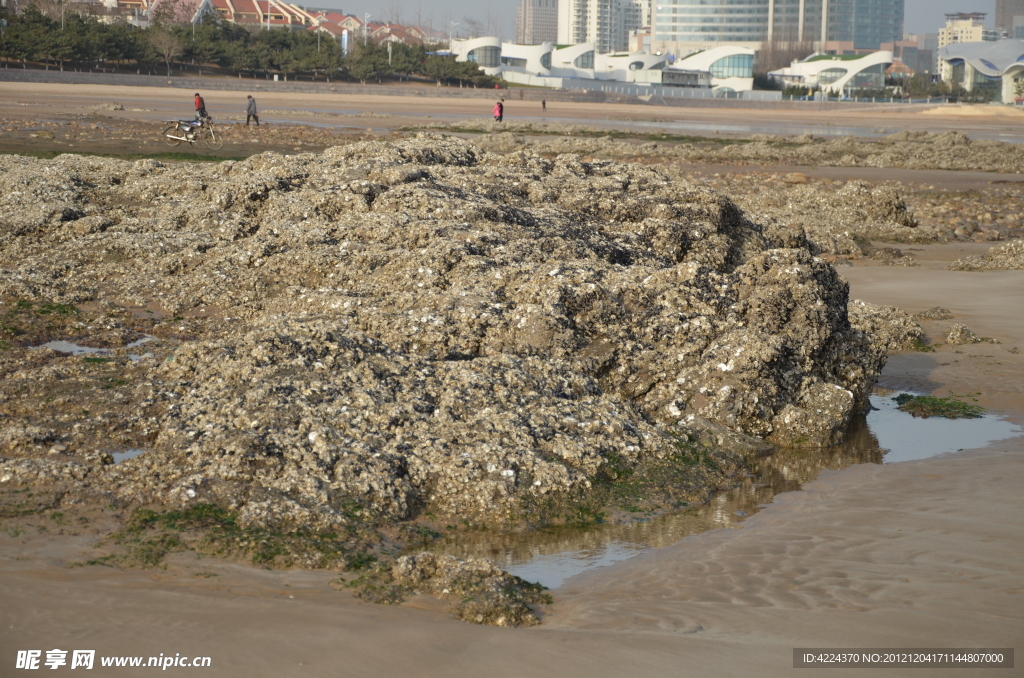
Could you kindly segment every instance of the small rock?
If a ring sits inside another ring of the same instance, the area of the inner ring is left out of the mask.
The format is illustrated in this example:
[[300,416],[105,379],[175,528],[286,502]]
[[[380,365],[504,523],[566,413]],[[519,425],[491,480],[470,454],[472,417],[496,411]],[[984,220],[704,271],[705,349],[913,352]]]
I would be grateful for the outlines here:
[[940,306],[937,306],[912,316],[915,321],[930,320],[946,320],[952,318],[953,316],[952,312],[945,308]]
[[981,340],[964,324],[954,324],[951,328],[946,338],[946,343],[952,345],[960,345],[980,343]]

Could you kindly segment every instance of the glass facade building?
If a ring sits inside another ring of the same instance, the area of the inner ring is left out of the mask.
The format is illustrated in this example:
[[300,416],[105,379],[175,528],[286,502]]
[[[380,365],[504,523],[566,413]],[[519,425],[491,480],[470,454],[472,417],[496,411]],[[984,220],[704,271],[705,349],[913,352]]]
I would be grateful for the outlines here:
[[723,79],[733,77],[749,78],[753,76],[753,65],[754,55],[738,54],[740,55],[732,55],[718,60],[711,65],[710,70],[711,74],[715,78]]
[[655,41],[695,43],[731,42],[759,42],[766,39],[767,33],[769,0],[655,0],[654,21]]
[[492,68],[497,67],[501,65],[501,47],[487,46],[482,47],[478,47],[470,51],[467,55],[467,60],[477,64],[481,67]]
[[825,40],[853,43],[855,49],[878,49],[880,45],[902,39],[905,0],[654,0],[653,15],[653,41],[662,43],[669,42],[708,46],[731,43],[761,43],[769,39],[787,42],[821,42],[823,25],[826,30]]
[[902,40],[904,21],[904,0],[828,0],[828,41],[852,42],[855,49],[877,49],[883,43],[889,43]]

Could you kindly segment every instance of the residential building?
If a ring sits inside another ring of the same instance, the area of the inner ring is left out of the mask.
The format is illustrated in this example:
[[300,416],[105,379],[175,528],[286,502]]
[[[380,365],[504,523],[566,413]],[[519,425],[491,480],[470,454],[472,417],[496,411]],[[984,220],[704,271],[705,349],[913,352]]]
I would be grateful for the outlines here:
[[1024,0],[996,0],[995,17],[995,28],[1013,32],[1015,17],[1024,16]]
[[641,27],[643,12],[640,2],[636,0],[559,0],[558,5],[558,20],[557,43],[567,45],[574,45],[584,43],[594,43],[598,53],[607,53],[628,50],[630,34]]
[[521,0],[517,12],[517,43],[525,45],[541,44],[547,42],[553,42],[557,39],[558,27],[558,0]]
[[991,29],[985,27],[986,13],[973,12],[975,13],[956,13],[946,14],[946,26],[938,31],[938,45],[940,49],[952,44],[995,41],[1007,36],[1008,31],[999,28]]

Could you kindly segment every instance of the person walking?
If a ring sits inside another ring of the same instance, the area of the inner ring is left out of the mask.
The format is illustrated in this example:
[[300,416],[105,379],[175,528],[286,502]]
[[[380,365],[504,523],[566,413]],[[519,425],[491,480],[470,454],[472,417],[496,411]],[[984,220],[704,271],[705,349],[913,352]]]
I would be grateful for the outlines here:
[[255,100],[252,95],[247,95],[246,122],[246,126],[249,126],[250,119],[255,120],[256,126],[260,126]]
[[546,112],[546,100],[544,99],[543,98],[541,103],[542,105],[542,111]]
[[497,101],[493,109],[493,113],[495,122],[501,123],[503,120],[503,112],[504,106],[502,101]]
[[195,95],[194,104],[195,102],[196,120],[202,120],[209,117],[207,113],[204,100],[198,92]]

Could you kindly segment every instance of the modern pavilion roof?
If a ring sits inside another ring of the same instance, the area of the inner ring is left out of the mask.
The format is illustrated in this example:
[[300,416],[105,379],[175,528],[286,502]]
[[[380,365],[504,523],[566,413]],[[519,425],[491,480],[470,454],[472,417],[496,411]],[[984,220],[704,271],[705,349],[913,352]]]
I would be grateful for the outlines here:
[[983,75],[994,78],[1002,76],[1006,69],[1015,64],[1024,61],[1024,40],[1015,40],[1008,39],[992,42],[979,42],[955,43],[939,49],[939,57],[943,60],[949,62],[960,60],[968,62]]

